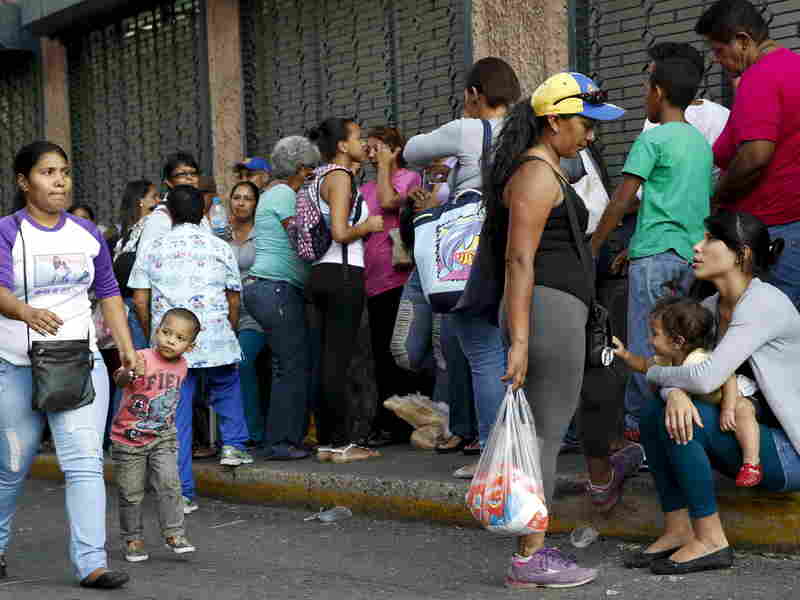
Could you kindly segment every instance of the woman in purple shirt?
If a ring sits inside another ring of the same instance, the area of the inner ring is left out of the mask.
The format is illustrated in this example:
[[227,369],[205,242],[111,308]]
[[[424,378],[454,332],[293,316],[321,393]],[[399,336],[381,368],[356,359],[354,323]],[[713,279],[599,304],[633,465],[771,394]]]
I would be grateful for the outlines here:
[[[102,441],[109,399],[109,385],[105,366],[97,349],[89,295],[92,289],[120,352],[123,369],[144,373],[138,362],[127,324],[127,319],[105,240],[93,224],[67,214],[72,183],[71,168],[65,151],[50,142],[36,142],[23,148],[17,155],[13,166],[19,190],[16,213],[0,219],[0,339],[4,339],[0,352],[0,428],[4,435],[0,448],[0,577],[6,577],[5,553],[11,533],[16,502],[40,443],[45,418],[51,427],[60,467],[66,478],[66,501],[70,524],[70,557],[82,587],[113,589],[128,582],[128,574],[107,569],[105,516],[106,506]],[[91,404],[72,410],[45,413],[32,410],[32,384],[28,345],[28,328],[31,340],[72,340],[85,338],[88,333],[95,359],[92,377],[96,398]]]

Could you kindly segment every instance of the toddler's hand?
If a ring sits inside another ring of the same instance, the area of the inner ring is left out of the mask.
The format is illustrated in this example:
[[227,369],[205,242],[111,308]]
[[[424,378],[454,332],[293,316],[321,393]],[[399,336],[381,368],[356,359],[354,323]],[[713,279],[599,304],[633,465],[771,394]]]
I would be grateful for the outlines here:
[[628,353],[627,349],[620,339],[615,336],[612,336],[612,343],[614,346],[614,353],[622,359],[625,360],[625,357]]
[[736,432],[736,425],[735,410],[731,409],[723,409],[720,414],[720,429],[723,431],[729,431]]

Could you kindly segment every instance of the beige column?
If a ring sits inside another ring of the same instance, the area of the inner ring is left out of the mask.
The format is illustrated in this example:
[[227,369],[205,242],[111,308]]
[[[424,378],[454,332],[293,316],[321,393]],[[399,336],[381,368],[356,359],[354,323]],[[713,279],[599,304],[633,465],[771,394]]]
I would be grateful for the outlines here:
[[230,0],[207,0],[207,20],[209,77],[214,173],[220,196],[226,198],[234,182],[234,177],[231,166],[243,157],[243,141],[242,130],[243,124],[241,66],[241,51],[239,2]]
[[475,60],[488,56],[496,56],[505,60],[514,68],[520,80],[524,94],[530,94],[547,76],[567,69],[569,60],[568,45],[568,17],[566,0],[472,0],[473,55]]
[[60,41],[41,37],[40,43],[42,68],[42,82],[44,106],[44,134],[46,139],[63,147],[69,155],[71,151],[71,138],[67,72],[66,49]]

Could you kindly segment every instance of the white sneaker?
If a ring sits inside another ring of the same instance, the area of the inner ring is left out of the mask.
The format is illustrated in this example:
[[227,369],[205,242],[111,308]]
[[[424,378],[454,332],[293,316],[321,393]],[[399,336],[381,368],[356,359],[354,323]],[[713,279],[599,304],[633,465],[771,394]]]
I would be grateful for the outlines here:
[[453,476],[460,479],[472,479],[476,472],[478,464],[477,462],[470,464],[466,465],[454,471]]
[[199,505],[194,501],[184,496],[182,497],[183,505],[183,512],[185,516],[192,513],[199,509]]

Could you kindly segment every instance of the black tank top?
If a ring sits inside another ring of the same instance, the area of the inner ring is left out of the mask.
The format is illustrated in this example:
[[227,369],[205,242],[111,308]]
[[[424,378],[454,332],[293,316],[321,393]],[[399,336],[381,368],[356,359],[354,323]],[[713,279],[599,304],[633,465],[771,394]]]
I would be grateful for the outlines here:
[[[560,290],[576,296],[589,306],[592,298],[589,276],[581,261],[576,243],[585,244],[588,256],[591,252],[588,241],[584,238],[575,241],[570,225],[566,202],[572,202],[578,219],[579,232],[585,232],[588,224],[589,213],[583,201],[571,185],[567,184],[554,169],[554,174],[558,179],[563,191],[564,199],[562,203],[552,209],[546,223],[534,261],[535,275],[534,284]],[[543,160],[537,157],[527,157],[523,160]]]

